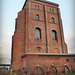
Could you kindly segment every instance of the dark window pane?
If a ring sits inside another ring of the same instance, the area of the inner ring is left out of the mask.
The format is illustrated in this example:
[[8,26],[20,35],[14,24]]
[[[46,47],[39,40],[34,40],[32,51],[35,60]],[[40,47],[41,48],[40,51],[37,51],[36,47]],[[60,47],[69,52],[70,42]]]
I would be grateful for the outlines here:
[[52,30],[52,40],[57,40],[56,31]]
[[37,39],[41,39],[41,30],[38,28],[36,28],[35,31],[35,38]]
[[52,18],[52,23],[54,23],[54,18]]
[[51,9],[50,7],[50,11],[51,13]]
[[36,10],[36,6],[35,4],[35,8]]
[[74,61],[75,63],[75,58]]
[[37,47],[37,52],[40,52],[41,48],[39,47]]
[[52,13],[54,13],[54,9],[52,9]]
[[66,62],[70,62],[70,60],[68,59],[66,59]]
[[36,18],[36,20],[39,20],[39,15],[37,13]]
[[38,9],[39,11],[39,7],[38,5]]

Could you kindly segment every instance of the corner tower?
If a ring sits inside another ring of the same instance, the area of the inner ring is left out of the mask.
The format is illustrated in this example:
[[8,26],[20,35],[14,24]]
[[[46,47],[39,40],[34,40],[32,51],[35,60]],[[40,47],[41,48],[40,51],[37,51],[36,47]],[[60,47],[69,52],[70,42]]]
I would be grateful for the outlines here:
[[64,36],[63,32],[62,21],[61,19],[59,6],[58,4],[46,1],[40,0],[26,0],[26,1],[22,9],[18,14],[18,16],[16,20],[16,23],[15,30],[12,40],[12,68],[15,69],[22,69],[22,63],[21,56],[26,53],[67,53],[67,46],[64,40]]

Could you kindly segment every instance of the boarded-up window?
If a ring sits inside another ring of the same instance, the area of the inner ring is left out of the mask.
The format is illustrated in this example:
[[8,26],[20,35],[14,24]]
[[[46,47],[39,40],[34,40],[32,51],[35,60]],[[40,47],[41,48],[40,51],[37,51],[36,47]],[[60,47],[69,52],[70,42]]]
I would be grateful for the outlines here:
[[39,16],[40,15],[36,14],[36,20],[39,20]]
[[54,18],[52,17],[51,21],[52,19],[52,23],[54,23]]
[[57,40],[56,30],[55,32],[55,30],[52,30],[52,40]]
[[40,28],[36,28],[35,31],[35,39],[41,39],[41,32]]

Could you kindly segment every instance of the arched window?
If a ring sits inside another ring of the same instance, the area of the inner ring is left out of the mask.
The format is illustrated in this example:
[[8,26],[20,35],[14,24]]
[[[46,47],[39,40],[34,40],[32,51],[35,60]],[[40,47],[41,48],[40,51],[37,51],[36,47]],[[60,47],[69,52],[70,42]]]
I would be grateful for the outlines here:
[[39,47],[37,47],[37,52],[41,52],[41,48]]
[[36,20],[39,20],[39,16],[40,15],[36,14]]
[[44,72],[42,68],[38,66],[37,66],[31,74],[32,75],[44,75]]
[[55,75],[57,72],[57,68],[53,66],[52,65],[49,69],[48,75]]
[[52,19],[52,23],[54,23],[54,18],[52,17],[51,21]]
[[70,71],[70,70],[65,64],[64,69],[64,73],[69,73]]
[[41,52],[41,48],[39,47],[37,47],[37,52]]
[[38,48],[37,46],[34,50],[35,53],[44,53],[43,49],[42,48],[38,46]]
[[41,39],[41,29],[40,28],[36,28],[35,31],[35,39]]
[[57,40],[56,30],[55,32],[55,30],[52,30],[52,40]]

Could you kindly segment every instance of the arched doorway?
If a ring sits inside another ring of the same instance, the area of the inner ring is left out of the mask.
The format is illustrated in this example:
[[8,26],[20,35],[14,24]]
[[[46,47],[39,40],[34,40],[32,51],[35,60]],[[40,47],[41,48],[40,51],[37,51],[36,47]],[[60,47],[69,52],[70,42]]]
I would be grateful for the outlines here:
[[44,75],[43,69],[42,68],[38,66],[38,68],[37,66],[31,74],[32,75]]
[[64,73],[69,73],[71,71],[69,69],[65,64],[64,69]]
[[57,71],[56,67],[52,66],[49,68],[48,75],[56,75]]

